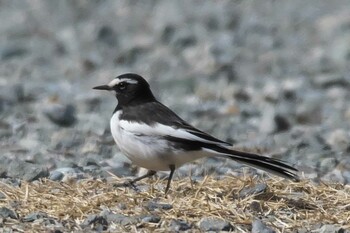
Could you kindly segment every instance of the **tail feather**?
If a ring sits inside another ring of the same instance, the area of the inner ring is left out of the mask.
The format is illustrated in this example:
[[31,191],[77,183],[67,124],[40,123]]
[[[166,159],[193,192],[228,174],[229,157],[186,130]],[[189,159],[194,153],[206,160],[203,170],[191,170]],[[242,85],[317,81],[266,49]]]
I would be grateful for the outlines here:
[[290,179],[294,181],[299,181],[299,177],[296,173],[299,171],[295,168],[287,164],[280,160],[263,156],[257,154],[239,151],[217,146],[207,149],[213,150],[220,154],[224,155],[233,160],[240,162],[249,166],[269,172],[282,177]]

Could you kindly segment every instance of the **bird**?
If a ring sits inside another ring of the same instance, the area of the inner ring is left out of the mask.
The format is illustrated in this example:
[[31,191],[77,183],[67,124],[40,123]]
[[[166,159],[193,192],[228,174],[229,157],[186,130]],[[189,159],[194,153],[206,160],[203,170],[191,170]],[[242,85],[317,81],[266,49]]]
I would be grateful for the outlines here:
[[298,170],[294,167],[281,160],[264,156],[257,154],[233,149],[233,145],[217,138],[196,128],[184,120],[169,108],[156,99],[152,91],[148,82],[140,75],[133,73],[126,73],[116,77],[107,84],[94,87],[92,88],[96,90],[104,90],[112,92],[115,96],[118,102],[113,112],[110,122],[110,129],[114,140],[122,153],[135,165],[148,169],[147,173],[130,181],[132,185],[145,178],[153,176],[159,171],[170,171],[167,181],[167,185],[165,191],[165,195],[169,190],[174,173],[174,171],[184,164],[204,157],[215,156],[226,158],[295,181],[299,181]]

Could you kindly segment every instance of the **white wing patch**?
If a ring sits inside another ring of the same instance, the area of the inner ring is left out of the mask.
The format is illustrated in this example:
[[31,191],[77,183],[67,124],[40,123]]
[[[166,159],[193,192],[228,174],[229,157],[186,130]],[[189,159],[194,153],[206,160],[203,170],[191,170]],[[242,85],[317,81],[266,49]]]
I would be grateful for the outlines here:
[[227,144],[226,143],[222,143],[215,141],[208,140],[195,135],[185,129],[178,128],[173,128],[173,127],[157,123],[152,126],[135,122],[130,122],[125,120],[121,120],[120,123],[120,127],[124,130],[131,133],[135,134],[139,134],[151,136],[170,136],[178,138],[197,141],[214,144],[218,145],[227,146]]

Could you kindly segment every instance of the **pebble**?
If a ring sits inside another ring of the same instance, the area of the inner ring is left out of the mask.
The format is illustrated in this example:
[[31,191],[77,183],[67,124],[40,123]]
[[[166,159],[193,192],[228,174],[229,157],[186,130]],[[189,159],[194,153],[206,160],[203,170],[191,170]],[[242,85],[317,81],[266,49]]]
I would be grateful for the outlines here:
[[203,231],[212,231],[216,232],[221,231],[233,231],[234,229],[230,222],[217,218],[209,217],[205,217],[201,219],[198,224],[200,229]]
[[252,233],[275,233],[276,231],[266,226],[260,219],[256,218],[252,223]]
[[350,135],[348,131],[344,129],[335,129],[326,135],[326,141],[334,150],[341,151],[346,151],[346,149],[348,149],[350,145]]
[[318,231],[318,232],[323,233],[342,233],[346,231],[346,230],[338,226],[337,226],[330,224],[326,224],[322,226]]
[[80,226],[84,229],[91,229],[98,232],[106,231],[108,228],[109,224],[106,219],[102,216],[97,215],[93,214],[94,215],[89,215],[83,222]]
[[53,180],[54,181],[66,181],[80,179],[86,177],[86,173],[85,175],[78,167],[73,168],[69,167],[60,167],[62,168],[58,168],[50,172],[49,179]]
[[263,193],[267,191],[267,185],[263,183],[260,183],[252,187],[246,187],[242,189],[239,193],[239,198],[245,198],[249,196]]
[[197,43],[197,40],[193,32],[193,31],[190,30],[185,28],[180,28],[179,30],[175,30],[174,34],[172,37],[172,41],[171,39],[170,43],[174,48],[176,50],[181,50],[194,45]]
[[32,222],[39,219],[47,218],[49,216],[45,213],[41,212],[35,212],[31,213],[27,215],[23,218],[23,221],[28,222]]
[[152,216],[148,216],[142,217],[141,221],[143,222],[152,223],[156,223],[160,222],[161,218],[158,216],[150,215]]
[[28,51],[26,48],[17,46],[10,46],[3,48],[0,52],[0,56],[2,60],[6,60],[25,55],[29,52]]
[[169,231],[173,232],[186,231],[190,230],[192,228],[191,224],[190,224],[187,222],[183,220],[179,219],[173,219],[170,224]]
[[18,215],[12,210],[6,207],[0,207],[0,216],[3,218],[7,218],[18,219]]
[[7,171],[7,175],[8,177],[17,178],[23,179],[27,181],[32,181],[37,180],[41,178],[48,177],[49,175],[47,168],[43,167],[43,166],[19,160],[12,160],[8,165]]
[[47,117],[54,123],[60,126],[64,127],[68,127],[73,125],[75,124],[77,120],[75,114],[76,111],[74,106],[71,104],[61,105],[63,104],[54,104],[52,103],[44,109],[44,112]]
[[118,224],[124,226],[129,225],[133,225],[139,223],[140,219],[138,217],[130,216],[126,216],[121,214],[117,214],[107,211],[103,211],[101,214],[107,221],[110,225],[111,223]]
[[165,210],[169,210],[173,208],[174,207],[170,204],[164,203],[159,203],[155,201],[149,201],[145,206],[145,208],[149,211],[153,211],[157,209]]
[[111,47],[113,47],[117,45],[117,37],[113,29],[113,28],[108,25],[103,25],[99,30],[97,34],[97,40]]
[[345,78],[345,76],[338,74],[325,74],[323,75],[319,75],[317,78],[313,79],[316,85],[323,88],[327,88],[335,86],[345,87],[349,87],[350,85],[350,79]]

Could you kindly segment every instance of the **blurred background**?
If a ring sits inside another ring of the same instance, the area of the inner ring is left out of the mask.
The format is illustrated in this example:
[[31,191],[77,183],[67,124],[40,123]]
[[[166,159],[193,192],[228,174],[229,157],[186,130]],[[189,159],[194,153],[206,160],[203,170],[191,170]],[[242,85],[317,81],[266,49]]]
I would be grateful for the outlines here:
[[[350,2],[345,0],[321,1],[312,0],[266,1],[252,0],[180,1],[166,0],[134,1],[93,0],[89,1],[0,0],[0,176],[30,179],[46,176],[59,181],[66,173],[80,178],[87,175],[108,176],[108,172],[118,175],[133,175],[135,170],[119,152],[112,139],[109,129],[109,119],[117,103],[113,96],[92,90],[93,86],[105,84],[115,77],[126,72],[138,73],[148,80],[156,96],[164,103],[193,125],[222,139],[233,143],[239,148],[260,153],[285,160],[299,167],[307,178],[331,180],[346,183],[350,183],[350,91]],[[241,170],[239,165],[232,162],[207,158],[203,166],[184,165],[176,175],[185,177],[190,172],[196,176],[211,173],[219,175],[231,174],[240,175],[244,172],[261,173],[254,170]]]

